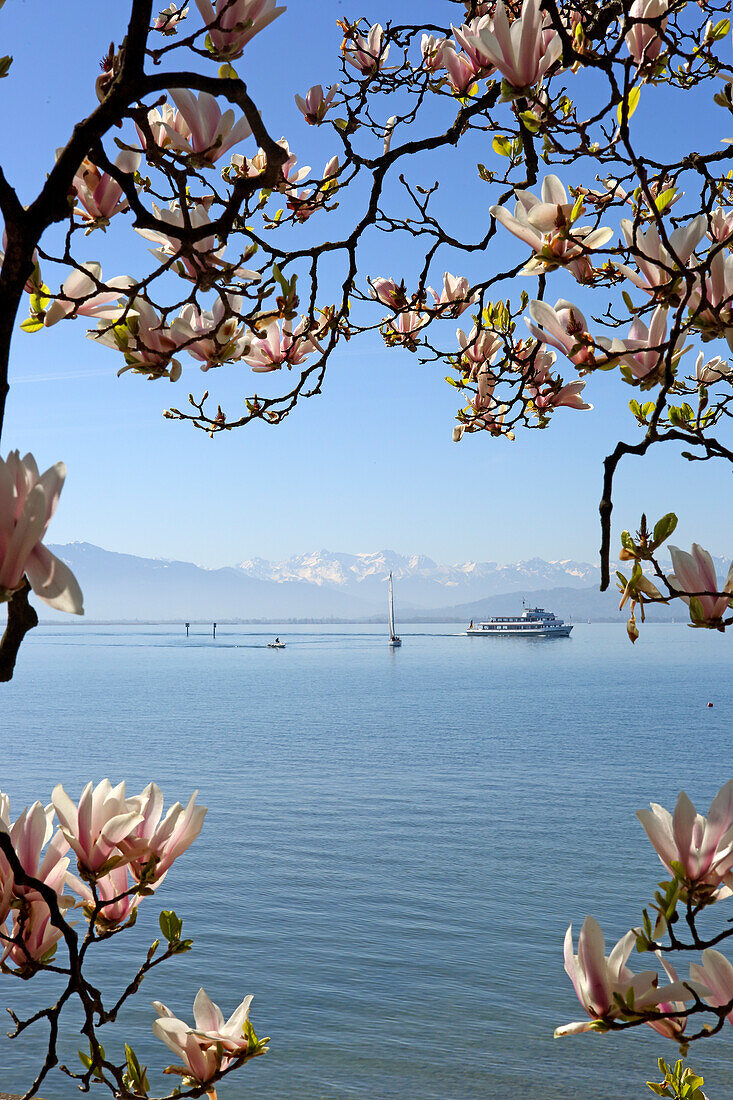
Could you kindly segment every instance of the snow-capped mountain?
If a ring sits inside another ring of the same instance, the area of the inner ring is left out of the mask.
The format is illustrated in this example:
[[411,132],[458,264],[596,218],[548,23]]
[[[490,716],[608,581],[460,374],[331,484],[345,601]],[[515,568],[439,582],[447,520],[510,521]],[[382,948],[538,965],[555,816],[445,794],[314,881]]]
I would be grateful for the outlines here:
[[241,562],[239,568],[248,577],[280,583],[299,581],[323,587],[333,588],[370,600],[380,600],[389,571],[393,573],[403,607],[436,607],[442,602],[461,603],[499,593],[558,586],[585,587],[598,582],[599,572],[597,566],[571,560],[549,562],[536,558],[511,564],[471,561],[455,564],[439,564],[423,554],[401,555],[391,551],[351,554],[321,550],[291,557],[285,561],[271,562],[258,558]]

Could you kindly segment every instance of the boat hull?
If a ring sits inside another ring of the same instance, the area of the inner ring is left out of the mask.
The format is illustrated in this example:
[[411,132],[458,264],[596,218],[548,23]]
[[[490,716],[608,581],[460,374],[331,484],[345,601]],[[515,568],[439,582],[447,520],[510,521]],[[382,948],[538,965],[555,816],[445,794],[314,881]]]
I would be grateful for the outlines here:
[[507,627],[500,629],[490,627],[485,629],[481,628],[469,628],[465,631],[467,636],[496,637],[568,637],[573,627],[573,623],[555,627]]

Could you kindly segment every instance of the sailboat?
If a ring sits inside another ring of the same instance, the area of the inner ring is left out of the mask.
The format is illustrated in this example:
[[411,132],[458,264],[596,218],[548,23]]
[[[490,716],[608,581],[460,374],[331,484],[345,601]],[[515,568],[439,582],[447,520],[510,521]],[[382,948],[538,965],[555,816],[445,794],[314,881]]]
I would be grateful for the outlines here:
[[392,574],[390,571],[389,578],[389,602],[388,606],[389,614],[389,624],[390,636],[389,645],[392,647],[398,647],[402,644],[401,639],[395,633],[394,605],[393,592],[393,583]]

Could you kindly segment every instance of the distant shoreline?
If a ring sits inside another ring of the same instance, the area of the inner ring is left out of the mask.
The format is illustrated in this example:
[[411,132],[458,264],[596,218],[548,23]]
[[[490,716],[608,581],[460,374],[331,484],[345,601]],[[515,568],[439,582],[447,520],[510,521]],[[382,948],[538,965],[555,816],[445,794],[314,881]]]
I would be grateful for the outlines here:
[[[210,618],[206,619],[92,619],[72,617],[62,620],[39,619],[39,626],[70,628],[83,628],[87,626],[177,626],[184,628],[187,622],[193,627],[210,626],[216,621],[217,627],[229,626],[314,625],[361,625],[386,626],[388,619],[384,617],[349,619],[345,618],[241,619]],[[400,625],[435,625],[466,624],[465,617],[438,618],[431,617],[400,617]],[[577,619],[572,625],[616,624],[624,625],[627,618],[620,616],[616,618]],[[647,618],[649,625],[685,625],[671,618],[654,620]]]

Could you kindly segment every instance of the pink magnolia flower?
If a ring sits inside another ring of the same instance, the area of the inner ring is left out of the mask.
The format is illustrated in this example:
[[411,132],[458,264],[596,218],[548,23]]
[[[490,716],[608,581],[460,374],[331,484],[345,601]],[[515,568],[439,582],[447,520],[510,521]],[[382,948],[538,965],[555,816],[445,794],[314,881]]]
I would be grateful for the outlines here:
[[153,29],[158,30],[165,35],[169,36],[177,34],[177,25],[186,18],[188,11],[188,6],[184,7],[179,11],[175,3],[171,3],[168,7],[162,10],[153,24]]
[[698,385],[709,386],[725,379],[730,379],[733,374],[733,370],[728,364],[727,360],[723,360],[720,356],[716,356],[705,362],[704,353],[700,352],[697,357],[695,367],[695,378]]
[[671,252],[662,244],[656,223],[652,223],[645,233],[629,219],[622,219],[620,223],[624,237],[638,271],[625,265],[617,265],[617,269],[639,288],[651,295],[672,288],[687,266],[695,249],[705,234],[707,223],[705,215],[699,215],[686,225],[678,228],[668,236]]
[[[480,407],[483,400],[482,395],[477,394],[469,408],[470,410],[468,422],[461,426],[463,432],[487,431],[493,437],[503,436],[511,441],[515,439],[514,432],[505,425],[505,419],[509,409],[505,404],[500,404],[491,397],[485,409]],[[487,389],[493,388],[491,375],[487,373],[486,382]],[[479,379],[483,373],[479,372]]]
[[373,75],[382,68],[388,56],[390,47],[383,48],[384,31],[381,25],[377,23],[370,27],[367,38],[353,31],[349,36],[344,38],[341,49],[346,61],[354,67],[364,76],[369,76]]
[[733,351],[733,254],[726,251],[718,251],[711,259],[704,275],[698,279],[689,299],[689,308],[691,312],[691,320],[700,331],[704,341],[708,341],[719,336],[724,338]]
[[[647,1025],[664,1037],[679,1042],[683,1041],[687,1023],[688,1017],[672,1015],[665,1019],[646,1021]],[[685,1002],[681,1000],[673,1001],[660,1001],[656,1008],[658,1012],[679,1013],[685,1010]],[[674,987],[681,981],[674,967],[666,960],[661,952],[657,950],[656,956]],[[698,992],[702,992],[702,984],[694,981],[690,983]]]
[[187,89],[172,89],[170,94],[178,109],[179,114],[185,122],[188,133],[174,121],[173,126],[163,118],[161,124],[167,136],[171,148],[183,154],[191,156],[195,164],[211,165],[232,147],[252,135],[249,124],[244,116],[235,122],[235,111],[230,107],[222,114],[216,98],[205,92],[197,94]]
[[[667,346],[667,307],[659,305],[653,312],[649,327],[639,317],[635,317],[630,328],[628,337],[624,340],[609,341],[602,337],[598,339],[598,343],[605,347],[611,356],[618,352],[621,363],[629,370],[631,375],[646,388],[661,382],[665,376],[668,351]],[[679,339],[672,351],[671,365],[674,369],[682,356],[689,349],[680,347]]]
[[369,280],[370,292],[371,296],[396,311],[405,308],[407,304],[407,297],[404,279],[398,285],[393,278],[378,277]]
[[[184,350],[201,362],[201,371],[220,366],[225,362],[238,360],[249,349],[251,338],[248,331],[238,318],[242,305],[242,300],[239,296],[227,295],[217,298],[211,311],[201,311],[192,303],[187,304],[171,325],[171,330]],[[227,315],[228,309],[234,315]]]
[[[147,122],[154,144],[160,148],[166,148],[173,144],[169,135],[169,130],[176,130],[178,137],[174,146],[177,150],[182,145],[190,144],[191,130],[181,112],[173,108],[169,103],[165,102],[158,107],[149,109],[147,113]],[[143,150],[148,148],[148,140],[145,132],[136,121],[135,125]]]
[[200,833],[207,810],[207,807],[196,806],[197,791],[192,794],[185,808],[178,802],[171,806],[162,820],[163,794],[155,783],[150,783],[139,797],[142,820],[121,838],[117,845],[121,853],[129,860],[132,874],[138,879],[158,885],[176,859],[187,850]]
[[710,222],[708,234],[711,240],[718,242],[728,241],[733,232],[733,210],[725,210],[719,207],[713,210],[710,215]]
[[668,0],[634,0],[629,10],[627,21],[628,30],[625,35],[625,43],[630,55],[638,66],[655,60],[659,55],[664,44],[659,31],[663,32],[667,25]]
[[707,819],[698,812],[684,791],[680,793],[673,816],[659,804],[651,803],[651,809],[641,809],[636,815],[663,864],[672,875],[676,873],[672,864],[679,863],[686,881],[692,885],[702,885],[717,888],[730,879],[733,865],[733,780],[729,780],[719,791],[711,804]]
[[552,308],[545,301],[533,300],[529,303],[529,311],[532,321],[525,318],[525,322],[533,336],[541,343],[548,344],[562,352],[578,367],[593,367],[596,363],[593,338],[588,331],[587,322],[582,312],[569,301],[560,298]]
[[335,95],[341,86],[337,83],[328,88],[328,92],[324,95],[323,87],[319,84],[310,88],[304,98],[296,94],[294,98],[297,106],[309,125],[320,125],[329,109]]
[[551,368],[556,358],[556,354],[541,345],[532,365],[528,365],[526,375],[526,392],[531,399],[537,413],[541,416],[553,408],[564,406],[580,410],[589,410],[594,407],[582,400],[581,392],[585,385],[584,381],[576,380],[564,385],[561,378],[553,378]]
[[112,302],[119,303],[122,291],[129,289],[133,282],[132,278],[127,276],[116,276],[107,282],[103,281],[100,263],[89,262],[73,270],[62,285],[57,296],[52,300],[43,314],[43,326],[48,327],[67,317],[86,316],[110,320],[117,318],[121,311],[119,304],[111,306]]
[[[135,229],[140,235],[158,245],[157,249],[151,250],[153,255],[163,263],[170,257],[175,257],[174,269],[181,277],[197,282],[207,273],[212,274],[230,266],[223,258],[226,245],[217,246],[217,239],[213,233],[195,240],[189,245],[183,245],[180,237],[161,230]],[[180,207],[175,202],[165,211],[152,202],[153,213],[159,221],[174,228],[183,230],[187,225]],[[198,229],[211,223],[206,203],[198,203],[187,211],[190,229]],[[231,267],[231,274],[246,280],[257,281],[261,278],[258,272],[239,267]]]
[[447,38],[437,38],[433,35],[423,34],[421,40],[421,50],[423,61],[422,65],[423,69],[429,72],[437,72],[442,66],[442,55],[447,42]]
[[117,374],[130,370],[147,375],[151,379],[167,377],[176,382],[182,373],[180,363],[173,356],[183,341],[181,333],[166,325],[152,305],[143,298],[134,298],[124,319],[117,322],[114,326],[101,323],[97,331],[89,332],[88,336],[101,344],[122,352],[126,364]]
[[[698,544],[693,543],[690,554],[670,545],[670,552],[675,573],[667,579],[683,600],[690,608],[690,616],[695,626],[720,626],[720,621],[728,610],[733,596],[733,562],[722,590],[723,595],[715,596],[719,589],[715,568],[710,554]],[[696,606],[691,603],[691,599],[696,599]]]
[[413,351],[417,345],[417,337],[421,329],[429,323],[430,318],[420,311],[407,309],[400,312],[396,317],[389,319],[384,319],[382,331],[386,342],[391,345],[401,345]]
[[479,15],[466,24],[459,27],[451,26],[457,44],[463,50],[468,61],[478,77],[487,77],[495,73],[495,66],[485,48],[480,35],[482,30],[491,31],[492,21],[489,15]]
[[235,1059],[246,1053],[249,1041],[245,1026],[248,1019],[252,996],[247,996],[226,1022],[219,1007],[211,1001],[204,990],[200,989],[194,1001],[194,1029],[179,1019],[161,1002],[152,1002],[159,1015],[153,1024],[153,1031],[184,1064],[185,1072],[198,1084],[205,1084]]
[[252,338],[249,351],[241,357],[257,373],[270,372],[279,369],[285,364],[289,367],[301,365],[310,353],[318,347],[314,334],[306,335],[306,321],[304,317],[293,332],[292,321],[286,320],[281,323],[275,318],[268,324],[262,336],[256,335]]
[[60,930],[51,923],[51,913],[44,901],[35,896],[25,902],[13,914],[12,928],[8,934],[13,942],[6,943],[1,962],[14,964],[21,974],[28,971],[33,972],[35,963],[47,962],[53,957],[56,945],[62,934]]
[[[76,212],[80,214],[83,220],[96,225],[107,225],[113,216],[128,209],[129,204],[119,184],[106,173],[101,173],[89,159],[85,158],[73,179],[73,186],[81,208],[77,207]],[[140,153],[134,150],[122,150],[114,162],[121,172],[132,175],[140,167]]]
[[467,336],[460,328],[456,333],[461,352],[461,357],[472,369],[472,377],[478,369],[485,364],[489,365],[493,363],[499,350],[503,345],[503,338],[496,332],[489,329],[478,329],[475,325]]
[[457,277],[445,271],[442,291],[440,297],[433,288],[429,288],[435,300],[437,306],[441,307],[439,316],[450,317],[458,317],[476,301],[479,296],[475,293],[470,296],[470,283],[467,277]]
[[287,203],[288,209],[292,210],[297,220],[303,222],[319,209],[325,206],[329,198],[338,188],[337,176],[340,168],[338,156],[333,156],[324,166],[322,178],[318,185],[301,191],[291,188],[287,189]]
[[[100,908],[96,921],[103,928],[115,927],[129,920],[137,908],[142,898],[141,893],[127,893],[130,889],[137,886],[136,880],[131,879],[128,866],[122,865],[113,868],[106,874],[96,879],[96,890]],[[88,884],[73,874],[68,874],[67,879],[71,887],[82,899],[85,913],[90,919],[95,909],[94,895]]]
[[78,583],[66,564],[52,554],[42,542],[57,505],[66,475],[66,467],[61,461],[40,475],[34,458],[30,453],[21,459],[19,451],[9,453],[6,461],[0,460],[0,602],[6,602],[22,584],[26,574],[34,593],[55,609],[83,615],[83,598]]
[[105,778],[95,788],[91,781],[85,786],[77,806],[59,783],[52,792],[52,801],[59,819],[61,831],[67,842],[76,854],[80,868],[93,874],[100,872],[107,873],[112,867],[126,862],[119,849],[120,842],[134,831],[144,821],[141,797],[126,798],[124,781],[113,788],[109,780]]
[[440,66],[446,70],[449,82],[455,94],[462,97],[467,95],[472,86],[483,73],[483,66],[475,64],[471,57],[466,53],[456,51],[454,44],[450,40],[445,40],[441,48],[440,57]]
[[478,31],[476,47],[501,74],[508,85],[516,89],[532,88],[559,59],[562,53],[562,42],[556,31],[552,27],[546,14],[540,11],[540,0],[524,0],[520,16],[510,24],[504,2],[497,3],[493,20],[489,26],[484,22]]
[[569,200],[561,181],[555,175],[548,175],[543,182],[540,199],[527,190],[516,190],[517,202],[513,216],[502,206],[492,206],[489,211],[508,231],[531,246],[534,254],[522,270],[521,274],[533,274],[539,271],[550,271],[562,266],[567,268],[579,282],[592,282],[593,272],[587,253],[604,245],[614,234],[610,227],[576,226],[572,218],[577,205]]
[[221,60],[232,60],[241,56],[245,47],[252,38],[272,22],[287,9],[285,5],[276,7],[275,0],[216,0],[216,10],[210,0],[196,0],[197,7],[208,28],[208,35],[215,54]]
[[622,937],[606,958],[604,937],[600,927],[593,917],[588,916],[583,924],[578,941],[578,955],[574,954],[572,924],[567,931],[564,944],[565,969],[572,982],[579,1001],[591,1019],[564,1025],[555,1030],[555,1038],[593,1030],[595,1021],[618,1019],[624,1014],[613,997],[615,993],[625,1000],[633,992],[635,1012],[642,1011],[646,1008],[655,1008],[661,1003],[691,1000],[693,995],[680,981],[658,989],[658,974],[653,971],[645,971],[636,975],[625,965],[636,940],[636,933],[632,930]]
[[[690,973],[693,979],[705,987],[707,994],[704,999],[716,1008],[733,1003],[733,967],[726,957],[716,950],[708,947],[702,954],[702,964],[690,963]],[[733,1024],[733,1008],[727,1015],[728,1021]]]

